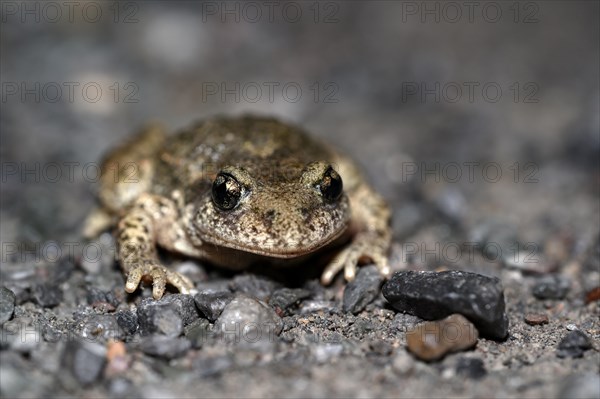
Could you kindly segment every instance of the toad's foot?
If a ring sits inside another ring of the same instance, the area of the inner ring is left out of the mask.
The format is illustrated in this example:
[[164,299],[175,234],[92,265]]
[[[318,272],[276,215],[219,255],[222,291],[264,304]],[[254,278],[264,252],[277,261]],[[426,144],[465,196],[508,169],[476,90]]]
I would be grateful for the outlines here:
[[355,277],[358,264],[367,264],[369,259],[377,268],[383,277],[389,278],[391,271],[386,254],[387,250],[387,246],[381,238],[373,234],[359,234],[354,240],[351,245],[341,251],[331,262],[325,269],[321,276],[321,283],[324,285],[329,285],[337,273],[344,269],[344,274],[346,281],[352,281]]
[[125,291],[131,293],[135,291],[139,285],[141,280],[151,279],[153,287],[153,297],[158,300],[163,296],[167,282],[184,294],[189,294],[194,287],[190,279],[183,275],[173,271],[164,266],[153,264],[135,266],[130,269],[127,276],[127,281],[125,287]]
[[154,299],[160,299],[164,293],[167,282],[183,293],[187,295],[194,286],[188,278],[161,265],[156,248],[157,243],[163,243],[166,248],[173,249],[179,248],[179,235],[183,234],[179,225],[176,208],[172,201],[166,198],[144,194],[139,198],[131,209],[119,220],[117,239],[119,260],[127,278],[125,290],[130,293],[136,290],[141,280],[151,280],[153,285],[153,295]]

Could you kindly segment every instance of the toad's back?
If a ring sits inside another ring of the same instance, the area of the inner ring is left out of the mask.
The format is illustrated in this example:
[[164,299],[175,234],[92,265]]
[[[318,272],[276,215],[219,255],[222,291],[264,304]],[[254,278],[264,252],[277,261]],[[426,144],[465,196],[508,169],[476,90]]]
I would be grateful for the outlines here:
[[308,135],[302,130],[296,127],[284,124],[275,119],[269,118],[243,117],[245,118],[216,118],[205,121],[168,139],[166,145],[159,151],[153,188],[156,193],[163,194],[176,187],[183,188],[212,181],[216,173],[226,165],[241,166],[254,176],[262,176],[266,179],[277,180],[291,177],[296,174],[308,163],[319,160],[330,161],[333,155],[324,145]]

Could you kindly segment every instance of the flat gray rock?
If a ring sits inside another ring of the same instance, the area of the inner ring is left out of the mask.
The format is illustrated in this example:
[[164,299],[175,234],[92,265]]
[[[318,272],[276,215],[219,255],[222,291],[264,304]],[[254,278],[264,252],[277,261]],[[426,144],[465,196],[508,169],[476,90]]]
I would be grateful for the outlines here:
[[476,326],[482,336],[499,340],[506,338],[508,331],[508,321],[505,311],[505,304],[502,285],[499,279],[468,272],[457,271],[429,272],[402,271],[395,273],[389,281],[385,283],[382,289],[383,295],[392,305],[397,310],[411,314],[427,320],[438,320],[455,313],[462,314]]

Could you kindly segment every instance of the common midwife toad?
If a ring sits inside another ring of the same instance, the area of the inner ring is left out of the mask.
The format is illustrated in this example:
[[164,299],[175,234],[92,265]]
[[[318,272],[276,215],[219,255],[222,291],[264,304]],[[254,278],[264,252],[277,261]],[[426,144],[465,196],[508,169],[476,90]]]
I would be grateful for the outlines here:
[[246,116],[238,118],[220,117],[206,120],[173,136],[167,136],[160,126],[147,127],[131,140],[109,154],[103,164],[100,191],[101,208],[91,215],[86,226],[86,235],[93,236],[115,220],[118,258],[127,277],[126,292],[134,292],[142,279],[152,281],[154,298],[162,298],[167,282],[186,294],[194,287],[187,277],[161,265],[156,246],[188,256],[200,258],[222,267],[243,268],[257,262],[268,262],[275,265],[297,264],[323,248],[346,244],[325,268],[320,280],[327,285],[343,268],[346,280],[353,280],[359,262],[372,261],[383,275],[388,276],[390,272],[386,255],[390,244],[391,232],[389,227],[390,211],[382,198],[365,181],[352,161],[309,136],[301,129],[270,118]]

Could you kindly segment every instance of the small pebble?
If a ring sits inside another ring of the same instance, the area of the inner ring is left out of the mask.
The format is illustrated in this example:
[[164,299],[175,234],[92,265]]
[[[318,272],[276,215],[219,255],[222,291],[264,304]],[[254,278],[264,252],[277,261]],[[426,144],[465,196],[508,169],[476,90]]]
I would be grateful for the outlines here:
[[316,313],[321,311],[334,313],[339,312],[338,304],[336,302],[327,300],[306,300],[301,303],[300,309],[300,314],[309,314]]
[[230,285],[232,291],[256,298],[263,301],[267,301],[274,291],[278,288],[280,288],[280,284],[277,283],[264,277],[260,277],[253,274],[242,274],[234,277],[234,278]]
[[222,291],[220,292],[202,292],[194,296],[194,300],[197,307],[209,321],[214,322],[218,318],[228,303],[234,298],[234,294],[228,291]]
[[139,347],[144,353],[152,356],[161,357],[168,359],[173,359],[181,356],[191,347],[191,343],[187,339],[181,338],[175,338],[162,335],[153,335],[142,338]]
[[568,293],[571,284],[569,279],[563,276],[556,274],[552,275],[544,276],[538,279],[533,287],[532,292],[537,299],[563,299]]
[[456,364],[456,375],[462,376],[473,379],[480,379],[487,375],[487,371],[482,360],[477,358],[460,357]]
[[415,365],[415,362],[413,357],[409,355],[406,351],[402,350],[397,353],[394,358],[392,364],[392,369],[400,375],[404,375],[410,373],[413,369]]
[[81,385],[89,385],[98,380],[102,373],[106,360],[106,349],[103,345],[93,342],[83,341],[69,341],[63,353],[63,365],[75,378]]
[[105,369],[106,377],[111,379],[120,375],[128,369],[129,365],[129,360],[127,355],[126,348],[125,344],[121,341],[110,341],[107,346],[107,354],[106,352],[107,364]]
[[109,291],[107,292],[99,289],[95,287],[89,287],[87,293],[86,297],[87,303],[97,308],[98,308],[100,304],[108,304],[115,308],[119,305],[119,300],[115,297],[113,293]]
[[39,284],[34,286],[32,292],[32,296],[36,303],[43,307],[52,307],[57,306],[61,302],[63,297],[63,293],[57,285],[43,284]]
[[361,311],[378,296],[380,292],[380,288],[383,278],[378,270],[375,266],[368,266],[360,268],[355,279],[347,284],[344,291],[343,300],[343,311],[355,314],[359,313]]
[[483,254],[490,259],[496,259],[500,257],[506,262],[510,262],[515,259],[515,253],[514,249],[515,245],[519,243],[518,231],[515,225],[490,220],[486,220],[476,226],[470,233],[469,241],[476,242],[482,250]]
[[549,320],[547,315],[543,314],[527,313],[524,317],[525,322],[530,325],[537,325],[548,324]]
[[57,343],[62,337],[63,333],[50,324],[45,324],[42,328],[42,335],[43,339],[47,342],[53,343]]
[[0,325],[10,320],[13,314],[16,298],[14,293],[10,290],[5,287],[0,287]]
[[378,339],[380,340],[376,340],[369,343],[369,347],[373,353],[384,356],[389,356],[393,351],[393,345],[385,341]]
[[[40,336],[40,325],[32,320],[27,318],[23,319],[19,319],[16,317],[5,323],[0,331],[0,348],[3,349],[7,347],[17,352],[25,354],[31,354],[37,349],[38,349],[41,343]],[[0,355],[0,361],[3,359]]]
[[569,357],[574,358],[578,358],[582,357],[584,352],[592,348],[591,340],[586,334],[579,330],[568,332],[568,334],[560,341],[557,351],[557,356],[560,358],[564,358]]
[[315,359],[317,363],[324,363],[335,357],[339,357],[343,351],[343,345],[336,343],[324,343],[311,346],[311,352]]
[[195,304],[194,298],[190,295],[180,294],[172,294],[162,298],[159,302],[161,305],[165,305],[172,308],[176,310],[181,317],[182,318],[183,326],[186,326],[197,319],[200,316]]
[[119,326],[123,329],[125,333],[131,335],[135,333],[138,328],[138,318],[136,313],[128,310],[124,310],[117,312],[117,322]]
[[408,350],[421,360],[430,361],[441,359],[447,353],[460,351],[468,349],[475,345],[479,336],[478,332],[474,325],[461,315],[455,314],[439,321],[420,323],[414,330],[407,332],[406,337]]
[[190,295],[178,294],[173,294],[162,298],[157,301],[153,299],[149,298],[144,299],[138,306],[137,313],[140,335],[160,334],[173,337],[180,335],[184,327],[192,322],[200,316],[195,305],[194,299]]
[[107,348],[107,352],[106,357],[109,362],[113,360],[118,357],[122,357],[126,355],[126,348],[124,343],[120,341],[112,341],[108,343]]
[[215,330],[220,333],[223,338],[226,342],[245,343],[251,344],[259,342],[272,342],[274,339],[274,335],[278,335],[284,326],[282,320],[273,309],[258,300],[244,296],[238,295],[227,305],[220,316],[215,322]]
[[454,313],[462,314],[475,324],[482,336],[494,339],[503,340],[508,334],[508,321],[505,311],[505,304],[502,284],[498,278],[493,278],[474,273],[458,271],[428,272],[402,271],[394,273],[389,281],[384,284],[382,291],[384,296],[397,310],[417,316],[427,320],[437,320]]
[[197,349],[203,347],[206,342],[212,337],[212,333],[210,324],[208,320],[200,318],[195,321],[189,325],[185,327],[184,332],[185,336],[191,343],[192,347]]
[[124,331],[119,326],[117,319],[114,315],[93,314],[91,315],[81,322],[82,326],[81,333],[82,337],[88,340],[94,340],[103,339],[101,340],[120,339],[124,337]]
[[299,288],[295,289],[286,288],[282,288],[275,291],[272,295],[268,303],[281,315],[290,313],[289,310],[295,306],[298,305],[301,300],[309,297],[312,294],[308,290]]
[[568,324],[567,323],[566,328],[569,331],[573,331],[578,330],[578,327],[574,324]]
[[52,284],[56,285],[61,284],[67,281],[75,270],[75,265],[74,261],[70,258],[66,257],[57,264],[53,264],[50,280]]
[[600,287],[595,287],[586,293],[585,299],[585,303],[588,304],[592,302],[600,300]]

